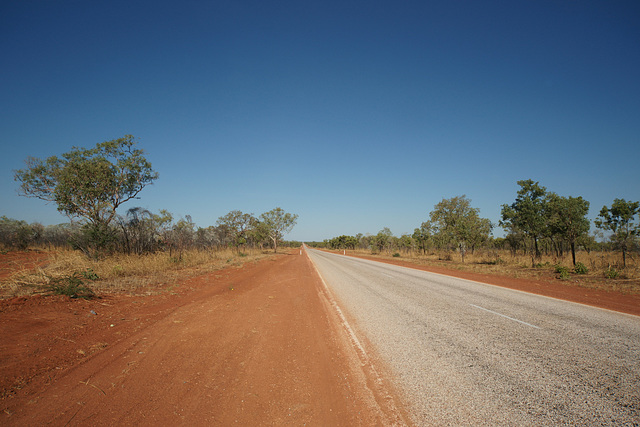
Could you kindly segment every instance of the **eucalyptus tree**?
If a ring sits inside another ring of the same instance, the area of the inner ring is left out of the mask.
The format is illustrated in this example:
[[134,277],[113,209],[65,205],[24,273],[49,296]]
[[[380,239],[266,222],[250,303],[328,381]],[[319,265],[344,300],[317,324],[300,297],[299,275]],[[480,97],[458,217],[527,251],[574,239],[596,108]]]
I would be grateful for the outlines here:
[[274,248],[274,252],[277,252],[278,243],[282,240],[283,236],[291,231],[296,224],[298,216],[297,214],[288,213],[278,206],[276,208],[264,213],[260,215],[261,225],[259,225],[259,230],[268,236],[268,238],[272,241]]
[[196,234],[195,223],[193,223],[191,216],[187,215],[183,218],[182,218],[172,225],[171,230],[169,234],[170,254],[171,257],[174,249],[178,252],[177,260],[182,260],[184,250],[192,246]]
[[603,230],[607,230],[612,232],[611,238],[616,248],[622,252],[623,258],[623,266],[626,267],[626,258],[629,251],[636,243],[637,236],[640,236],[640,224],[634,222],[635,217],[640,214],[640,202],[633,202],[622,199],[615,199],[610,208],[605,205],[601,210],[595,222],[596,227]]
[[383,229],[379,231],[377,235],[373,236],[371,241],[372,251],[375,247],[380,254],[384,249],[388,248],[391,243],[391,239],[393,238],[393,234],[388,227],[384,227]]
[[413,237],[407,234],[403,234],[403,235],[399,237],[397,242],[399,249],[406,253],[409,253],[412,249],[414,245],[414,242]]
[[430,223],[434,229],[434,233],[444,242],[455,246],[459,249],[463,263],[465,260],[465,255],[468,247],[473,246],[484,239],[489,237],[492,227],[491,223],[486,219],[480,218],[479,209],[471,207],[471,200],[464,195],[448,199],[444,199],[436,205],[430,215]]
[[221,217],[217,220],[217,225],[221,226],[225,226],[230,233],[233,245],[240,251],[240,247],[246,244],[252,228],[256,225],[257,219],[252,214],[244,213],[238,210],[234,210]]
[[342,236],[335,237],[331,239],[326,241],[326,244],[332,249],[354,249],[358,245],[359,241],[356,237],[352,236],[344,235],[340,235]]
[[413,239],[416,244],[417,248],[423,252],[423,255],[426,255],[426,250],[429,242],[433,236],[432,224],[428,221],[422,223],[420,227],[415,229],[413,235],[412,234]]
[[491,235],[494,225],[489,219],[485,218],[478,218],[480,217],[474,219],[471,223],[469,231],[468,243],[471,247],[472,255],[478,247],[485,246],[490,239]]
[[540,259],[541,255],[538,244],[539,239],[543,237],[547,231],[547,221],[546,217],[547,203],[547,195],[546,188],[542,186],[530,179],[518,181],[517,184],[521,187],[517,194],[515,202],[510,205],[504,204],[501,211],[502,220],[500,222],[501,226],[513,233],[522,233],[533,241],[532,264],[534,264],[534,257]]
[[27,168],[15,171],[14,179],[20,183],[20,194],[29,197],[33,197],[57,204],[57,209],[71,218],[79,218],[87,221],[88,228],[87,236],[98,250],[109,244],[113,239],[113,231],[109,226],[116,217],[116,210],[124,203],[137,197],[144,188],[158,178],[158,173],[153,170],[151,164],[144,156],[143,150],[135,148],[136,143],[130,134],[125,137],[100,143],[90,149],[74,147],[69,152],[43,160],[30,156],[26,161]]
[[556,235],[565,240],[570,246],[573,265],[576,265],[575,245],[579,238],[585,235],[589,232],[590,222],[587,216],[589,209],[589,202],[580,197],[561,197],[554,193],[549,193],[547,201],[547,214],[549,230],[551,235]]

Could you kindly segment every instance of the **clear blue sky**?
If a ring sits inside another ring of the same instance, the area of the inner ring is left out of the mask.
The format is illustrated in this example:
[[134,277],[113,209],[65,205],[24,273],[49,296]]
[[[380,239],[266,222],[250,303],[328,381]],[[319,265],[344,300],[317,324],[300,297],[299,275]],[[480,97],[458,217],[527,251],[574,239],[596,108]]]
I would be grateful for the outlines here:
[[435,1],[133,1],[4,0],[0,5],[0,141],[0,215],[49,225],[67,221],[52,204],[19,196],[12,172],[22,167],[28,155],[43,158],[132,133],[161,177],[125,207],[141,206],[155,212],[166,208],[178,218],[189,214],[199,226],[208,226],[233,209],[258,215],[277,206],[299,215],[298,224],[287,239],[321,240],[343,234],[373,233],[388,226],[395,235],[414,231],[441,199],[466,194],[483,217],[498,223],[501,205],[515,201],[518,180],[530,178],[563,196],[581,196],[591,202],[591,219],[615,198],[640,200],[640,2],[571,0]]

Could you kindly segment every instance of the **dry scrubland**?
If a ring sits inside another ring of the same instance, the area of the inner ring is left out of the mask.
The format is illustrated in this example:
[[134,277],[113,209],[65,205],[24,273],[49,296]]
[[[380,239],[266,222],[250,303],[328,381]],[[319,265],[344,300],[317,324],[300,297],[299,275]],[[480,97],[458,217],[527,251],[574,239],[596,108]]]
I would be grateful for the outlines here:
[[[346,250],[347,255],[351,255],[383,259],[400,260],[426,266],[434,266],[473,272],[499,275],[523,279],[554,280],[564,283],[568,286],[577,286],[594,289],[620,292],[626,294],[640,294],[640,264],[637,259],[628,256],[626,269],[621,267],[621,254],[613,252],[580,252],[576,254],[576,262],[585,265],[588,271],[586,274],[575,274],[570,255],[561,258],[543,255],[541,259],[536,260],[536,267],[532,267],[531,256],[520,254],[513,256],[510,251],[487,250],[476,251],[473,255],[469,251],[465,257],[465,263],[461,263],[459,254],[454,252],[429,252],[425,255],[414,253],[399,253],[385,252],[378,254],[372,254],[370,250],[357,250]],[[564,276],[559,272],[557,266],[563,266],[566,270]],[[335,250],[337,254],[344,250]]]
[[0,280],[0,296],[3,298],[41,293],[49,293],[51,284],[75,277],[97,294],[113,292],[127,292],[137,294],[152,294],[177,284],[179,280],[231,266],[238,266],[270,256],[273,253],[256,249],[247,249],[240,253],[230,249],[215,251],[187,250],[182,255],[182,259],[170,257],[168,253],[161,252],[144,255],[128,255],[118,254],[99,260],[91,260],[78,251],[68,250],[57,250],[53,251],[33,250],[24,254],[38,254],[36,265],[32,263],[21,265],[19,260],[12,261],[11,265],[3,267],[14,271]]
[[[31,250],[28,254],[37,255],[37,265],[30,263],[21,265],[17,260],[7,267],[12,273],[0,279],[0,296],[4,298],[39,293],[47,293],[51,283],[71,277],[75,275],[95,293],[126,292],[137,294],[152,294],[176,284],[178,280],[230,266],[238,266],[271,256],[273,252],[256,249],[247,249],[240,253],[230,249],[215,251],[188,250],[184,252],[181,261],[165,252],[145,255],[114,255],[101,260],[90,260],[79,251],[67,250],[46,251],[42,250]],[[426,266],[433,266],[480,273],[492,274],[524,279],[553,280],[572,286],[620,292],[626,294],[640,294],[640,265],[636,259],[629,257],[626,268],[621,268],[620,254],[612,252],[579,252],[576,259],[589,270],[586,274],[575,274],[569,255],[563,258],[544,256],[532,268],[530,255],[519,254],[514,256],[508,251],[484,250],[468,253],[463,264],[456,252],[431,252],[426,254],[385,252],[373,255],[370,250],[346,250],[347,254],[382,259],[400,260]],[[558,264],[567,270],[564,276],[558,272]],[[332,252],[343,253],[341,249]]]

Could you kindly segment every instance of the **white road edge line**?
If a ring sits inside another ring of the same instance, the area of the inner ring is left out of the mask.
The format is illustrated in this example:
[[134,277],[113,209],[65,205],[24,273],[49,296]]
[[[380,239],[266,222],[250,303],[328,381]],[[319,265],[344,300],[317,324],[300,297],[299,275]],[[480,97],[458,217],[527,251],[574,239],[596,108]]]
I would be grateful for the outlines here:
[[508,319],[525,325],[536,329],[542,329],[539,327],[520,320],[513,318],[497,312],[487,309],[483,307],[472,304],[468,304],[471,306],[491,313]]

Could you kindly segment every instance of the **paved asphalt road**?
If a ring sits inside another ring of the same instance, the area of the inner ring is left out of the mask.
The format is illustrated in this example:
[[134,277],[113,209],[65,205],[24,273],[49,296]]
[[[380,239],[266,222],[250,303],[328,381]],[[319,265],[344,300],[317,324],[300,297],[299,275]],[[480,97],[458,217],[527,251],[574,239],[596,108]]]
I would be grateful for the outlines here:
[[484,284],[396,266],[308,249],[309,255],[337,302],[366,347],[371,346],[390,370],[396,385],[408,401],[413,419],[419,425],[640,425],[640,317],[632,316]]

